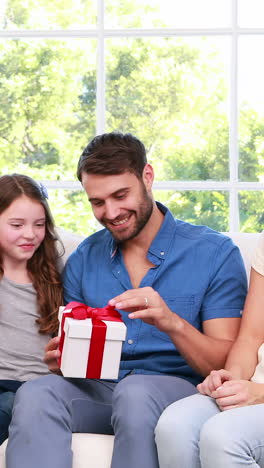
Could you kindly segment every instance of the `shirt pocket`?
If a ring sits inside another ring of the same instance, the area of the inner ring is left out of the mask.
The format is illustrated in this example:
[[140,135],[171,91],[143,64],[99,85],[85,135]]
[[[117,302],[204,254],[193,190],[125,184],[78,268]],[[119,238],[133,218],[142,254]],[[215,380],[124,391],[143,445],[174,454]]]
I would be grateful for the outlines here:
[[[192,296],[173,296],[163,297],[163,299],[172,312],[174,312],[181,317],[190,323],[198,327],[194,324],[195,320],[195,298],[192,294]],[[158,337],[163,340],[172,342],[170,338],[166,333],[160,331],[155,327],[153,325],[152,335]]]

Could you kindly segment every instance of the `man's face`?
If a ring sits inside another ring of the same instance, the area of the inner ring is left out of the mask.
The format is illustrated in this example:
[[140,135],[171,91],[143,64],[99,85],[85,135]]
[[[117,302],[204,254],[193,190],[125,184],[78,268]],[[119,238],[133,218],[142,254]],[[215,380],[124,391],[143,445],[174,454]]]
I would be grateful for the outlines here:
[[139,180],[135,175],[129,172],[118,175],[105,175],[89,174],[83,173],[82,178],[82,183],[92,207],[94,215],[99,222],[112,233],[113,237],[119,242],[123,242],[131,239],[137,236],[142,230],[148,221],[152,213],[153,207],[153,200],[150,191],[147,190],[143,180]]

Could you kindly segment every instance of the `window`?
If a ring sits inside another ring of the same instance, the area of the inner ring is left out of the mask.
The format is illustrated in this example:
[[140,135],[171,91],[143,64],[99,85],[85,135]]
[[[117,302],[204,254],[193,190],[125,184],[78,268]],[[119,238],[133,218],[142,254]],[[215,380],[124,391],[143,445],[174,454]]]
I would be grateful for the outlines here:
[[176,217],[198,224],[206,224],[220,231],[259,231],[264,228],[264,68],[262,57],[264,42],[264,29],[262,25],[264,5],[261,0],[99,0],[3,0],[0,9],[0,173],[21,172],[43,181],[49,189],[50,203],[57,225],[75,231],[89,234],[98,228],[85,195],[75,177],[77,161],[84,147],[95,134],[116,130],[132,132],[144,142],[156,175],[154,189],[155,198],[167,204]]

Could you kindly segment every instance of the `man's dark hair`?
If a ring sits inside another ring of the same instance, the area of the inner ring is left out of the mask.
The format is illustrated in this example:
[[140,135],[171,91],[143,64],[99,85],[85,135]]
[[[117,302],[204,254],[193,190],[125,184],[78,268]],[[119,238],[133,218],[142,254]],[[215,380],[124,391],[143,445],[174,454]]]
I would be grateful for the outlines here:
[[141,178],[144,167],[147,163],[146,152],[145,148],[142,142],[130,133],[123,134],[119,132],[112,132],[96,136],[87,146],[84,150],[79,160],[77,168],[77,176],[80,181],[82,180],[82,173],[110,175],[121,174],[125,172],[130,172]]

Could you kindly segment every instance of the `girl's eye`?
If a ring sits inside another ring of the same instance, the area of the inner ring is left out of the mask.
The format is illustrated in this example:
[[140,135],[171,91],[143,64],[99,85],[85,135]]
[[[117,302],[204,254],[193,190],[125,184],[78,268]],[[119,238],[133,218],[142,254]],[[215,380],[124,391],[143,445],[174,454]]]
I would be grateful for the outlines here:
[[41,223],[37,223],[36,226],[39,227],[44,227],[45,225],[45,223],[43,222]]
[[21,224],[16,223],[12,223],[11,226],[15,228],[18,228],[22,226]]

